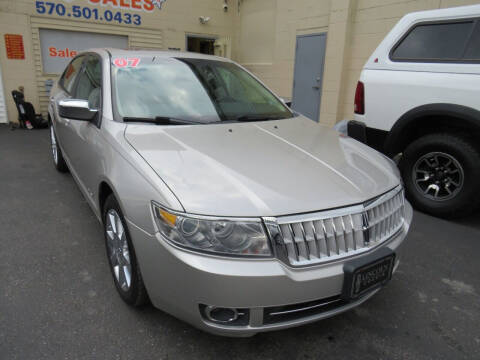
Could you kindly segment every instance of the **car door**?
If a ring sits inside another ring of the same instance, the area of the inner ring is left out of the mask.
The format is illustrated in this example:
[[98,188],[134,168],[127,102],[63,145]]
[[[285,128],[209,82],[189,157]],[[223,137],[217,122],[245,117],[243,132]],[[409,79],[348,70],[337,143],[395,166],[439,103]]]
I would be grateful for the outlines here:
[[79,74],[72,94],[72,98],[84,100],[88,101],[90,109],[97,109],[98,113],[92,121],[74,120],[70,120],[69,129],[72,135],[69,139],[70,155],[70,160],[82,188],[92,203],[95,203],[94,200],[101,171],[102,151],[104,144],[101,135],[101,117],[102,71],[101,58],[94,54],[92,54],[87,57]]
[[72,120],[65,118],[59,116],[58,109],[58,105],[61,100],[71,98],[79,75],[82,69],[84,60],[86,59],[86,55],[80,55],[71,61],[66,68],[59,81],[57,90],[50,96],[50,104],[52,108],[52,112],[54,119],[54,128],[64,156],[67,161],[68,165],[72,166],[70,159],[73,149],[71,145],[73,134],[70,124]]

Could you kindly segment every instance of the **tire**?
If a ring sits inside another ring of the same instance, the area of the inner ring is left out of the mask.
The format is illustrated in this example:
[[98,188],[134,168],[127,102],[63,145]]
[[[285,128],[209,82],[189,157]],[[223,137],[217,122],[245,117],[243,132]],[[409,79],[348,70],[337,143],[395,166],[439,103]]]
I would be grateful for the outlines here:
[[[121,298],[128,304],[132,306],[137,307],[144,305],[148,302],[148,297],[137,261],[134,249],[124,217],[119,205],[112,193],[106,199],[103,212],[103,218],[106,252],[109,265],[114,281],[117,290]],[[112,224],[116,224],[114,230]]]
[[58,144],[58,142],[56,134],[52,123],[50,123],[50,134],[51,144],[52,156],[55,168],[60,172],[64,173],[68,172],[68,168],[63,156],[62,152]]
[[444,133],[425,135],[411,143],[405,150],[400,165],[402,176],[404,180],[407,197],[416,209],[435,216],[446,218],[457,218],[465,216],[476,210],[480,204],[480,198],[478,194],[478,187],[480,183],[480,153],[470,142],[458,135],[452,135]]

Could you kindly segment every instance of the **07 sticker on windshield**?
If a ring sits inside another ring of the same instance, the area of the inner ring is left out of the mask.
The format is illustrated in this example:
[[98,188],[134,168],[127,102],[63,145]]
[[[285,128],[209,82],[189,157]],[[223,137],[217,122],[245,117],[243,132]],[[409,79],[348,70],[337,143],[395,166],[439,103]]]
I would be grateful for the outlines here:
[[130,67],[137,67],[140,62],[140,58],[134,57],[130,57],[128,58],[118,58],[114,59],[113,64],[117,67],[121,68]]

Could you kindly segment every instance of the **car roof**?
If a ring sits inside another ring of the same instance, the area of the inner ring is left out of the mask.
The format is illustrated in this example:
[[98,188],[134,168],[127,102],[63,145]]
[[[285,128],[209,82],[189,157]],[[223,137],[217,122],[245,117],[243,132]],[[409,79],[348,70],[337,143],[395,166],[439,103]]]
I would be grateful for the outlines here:
[[231,62],[231,60],[227,58],[217,56],[209,55],[199,53],[180,51],[170,51],[160,50],[144,49],[146,50],[138,49],[134,50],[113,48],[95,48],[93,49],[89,49],[82,51],[82,53],[93,52],[102,54],[109,53],[113,57],[132,57],[136,56],[138,57],[149,56],[153,57],[174,58],[190,58],[212,60],[228,62]]

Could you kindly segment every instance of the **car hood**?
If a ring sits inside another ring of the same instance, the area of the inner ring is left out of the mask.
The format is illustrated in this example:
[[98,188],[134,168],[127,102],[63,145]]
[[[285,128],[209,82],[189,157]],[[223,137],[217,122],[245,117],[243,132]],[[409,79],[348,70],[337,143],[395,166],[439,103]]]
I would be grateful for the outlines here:
[[274,216],[316,211],[364,202],[391,189],[401,183],[395,165],[383,155],[352,139],[341,135],[334,130],[302,117],[273,121],[182,126],[128,125],[125,132],[126,139],[162,179],[178,198],[187,213],[223,216]]

